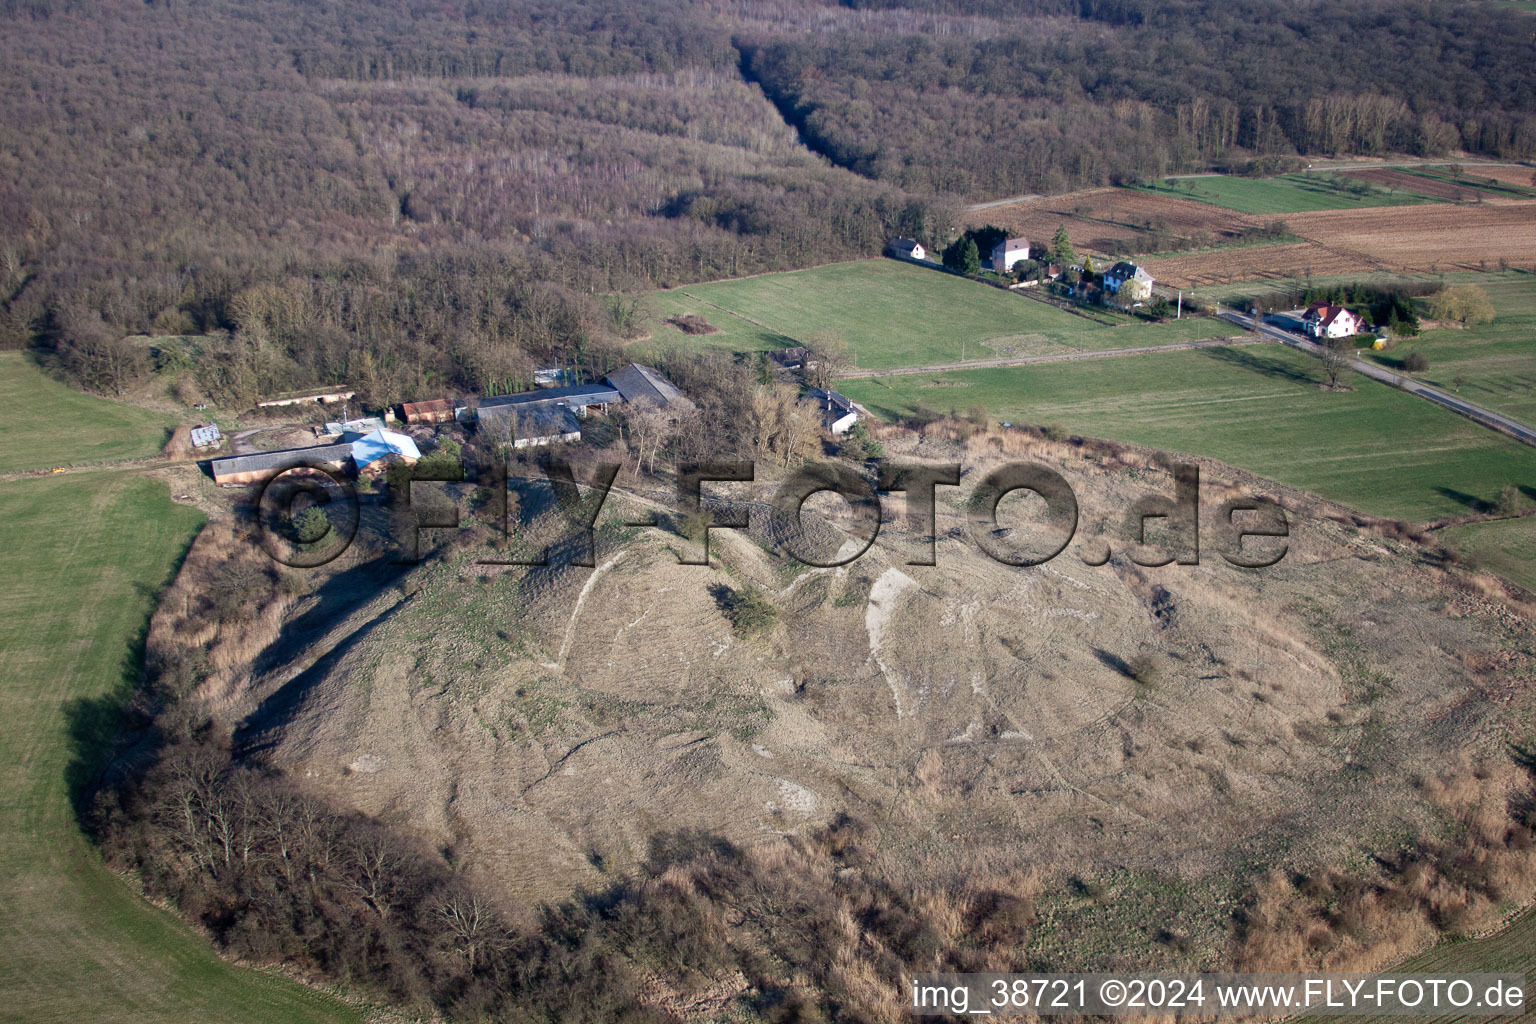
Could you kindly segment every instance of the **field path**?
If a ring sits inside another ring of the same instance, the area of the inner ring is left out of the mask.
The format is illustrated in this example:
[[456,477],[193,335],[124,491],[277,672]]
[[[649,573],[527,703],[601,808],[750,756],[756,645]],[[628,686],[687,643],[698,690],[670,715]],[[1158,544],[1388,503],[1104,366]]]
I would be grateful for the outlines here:
[[1247,335],[1160,345],[1113,349],[1064,352],[1030,356],[1010,357],[874,370],[851,370],[840,375],[840,379],[867,378],[949,371],[993,368],[1035,364],[1054,363],[1220,347],[1266,343],[1271,339]]

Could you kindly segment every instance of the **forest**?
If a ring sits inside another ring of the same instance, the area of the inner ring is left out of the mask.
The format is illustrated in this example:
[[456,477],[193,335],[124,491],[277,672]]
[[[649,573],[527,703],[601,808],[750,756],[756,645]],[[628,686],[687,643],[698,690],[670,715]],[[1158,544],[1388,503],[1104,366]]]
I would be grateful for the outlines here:
[[[291,0],[231,2],[10,0],[1,7],[0,346],[29,349],[83,387],[112,394],[154,369],[172,374],[182,397],[243,409],[260,393],[347,380],[379,404],[444,390],[492,393],[527,386],[533,363],[556,359],[600,369],[632,322],[613,309],[613,294],[873,255],[893,233],[947,243],[967,199],[1154,178],[1207,167],[1262,168],[1299,154],[1465,151],[1514,159],[1536,154],[1536,90],[1528,31],[1516,12],[1477,2],[1082,0],[821,3],[807,0],[640,1],[310,5]],[[123,340],[130,335],[193,337],[161,348]]]

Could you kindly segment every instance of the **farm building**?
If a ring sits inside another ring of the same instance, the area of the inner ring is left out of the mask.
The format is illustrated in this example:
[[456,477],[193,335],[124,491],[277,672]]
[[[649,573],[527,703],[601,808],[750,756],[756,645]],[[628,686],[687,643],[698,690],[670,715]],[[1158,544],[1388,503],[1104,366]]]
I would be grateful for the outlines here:
[[402,404],[401,409],[402,415],[406,422],[412,424],[432,424],[452,421],[455,415],[455,404],[447,399],[438,399],[426,401]]
[[310,403],[317,403],[323,405],[349,401],[356,395],[354,390],[331,390],[327,391],[293,392],[284,393],[267,400],[258,402],[258,408],[270,408]]
[[190,440],[193,447],[198,448],[217,447],[222,443],[223,439],[217,424],[208,424],[210,425],[193,427],[190,431]]
[[887,246],[887,250],[890,254],[901,257],[919,260],[925,259],[925,251],[922,245],[914,239],[900,237],[890,240]]
[[238,485],[262,482],[284,470],[300,466],[307,466],[332,470],[342,470],[352,455],[352,444],[334,444],[313,447],[251,454],[211,460],[210,467],[214,480],[218,485]]
[[421,458],[421,452],[413,439],[407,435],[393,431],[378,429],[352,442],[349,447],[351,458],[359,474],[375,475],[386,470],[389,464],[399,460],[410,466]]
[[383,419],[375,416],[342,421],[331,421],[316,429],[317,436],[341,438],[349,442],[377,430],[385,429],[386,425]]
[[847,432],[858,420],[858,415],[851,400],[837,392],[826,389],[817,388],[811,390],[807,396],[807,400],[815,403],[821,415],[823,424],[831,434],[838,435]]
[[767,357],[774,366],[787,370],[795,370],[803,367],[807,353],[804,347],[797,346],[767,351]]
[[626,403],[644,403],[664,407],[691,408],[692,404],[675,385],[653,368],[637,364],[631,364],[603,378],[605,382],[613,387]]
[[1302,318],[1304,331],[1311,337],[1334,338],[1348,337],[1360,333],[1363,326],[1359,317],[1345,307],[1324,302],[1315,302],[1307,309]]
[[499,421],[513,447],[520,448],[579,441],[581,437],[580,426],[576,414],[570,406],[559,404],[529,404],[511,407],[511,413]]
[[1153,279],[1145,270],[1127,261],[1120,261],[1103,274],[1103,287],[1108,294],[1119,294],[1122,290],[1132,298],[1138,300],[1144,300],[1150,298]]
[[990,266],[993,271],[999,273],[1009,273],[1017,263],[1030,259],[1030,250],[1027,238],[1019,237],[1005,239],[997,244],[992,251]]
[[506,428],[496,420],[505,420],[508,425],[519,409],[560,407],[570,409],[575,416],[585,417],[593,406],[600,412],[606,412],[608,406],[623,399],[618,389],[602,385],[581,385],[571,387],[543,389],[481,399],[474,413],[483,430],[494,426],[497,430]]

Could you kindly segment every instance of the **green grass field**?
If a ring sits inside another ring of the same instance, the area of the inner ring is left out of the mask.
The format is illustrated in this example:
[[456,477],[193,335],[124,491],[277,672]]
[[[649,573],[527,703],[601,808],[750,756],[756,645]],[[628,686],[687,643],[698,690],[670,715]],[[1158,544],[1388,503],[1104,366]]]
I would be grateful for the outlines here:
[[0,472],[13,472],[152,455],[160,451],[174,425],[173,418],[138,407],[85,395],[44,375],[21,352],[0,352],[0,407],[6,410],[6,437],[0,448]]
[[1308,356],[1276,345],[1169,353],[1082,362],[844,381],[840,389],[882,416],[908,415],[921,406],[944,413],[984,405],[1000,420],[1059,427],[1073,432],[1213,457],[1378,515],[1417,520],[1464,513],[1480,502],[1495,500],[1505,484],[1536,485],[1536,451],[1413,397],[1360,377],[1350,379],[1354,391],[1333,394],[1318,389],[1320,365]]
[[[103,733],[112,727],[136,669],[134,651],[158,589],[166,583],[201,522],[198,513],[170,502],[164,484],[131,472],[109,470],[0,482],[0,520],[6,527],[4,587],[0,596],[0,823],[0,1021],[209,1021],[358,1021],[361,1013],[284,978],[227,964],[174,916],[147,903],[129,883],[109,871],[78,827],[71,800],[75,785],[98,763]],[[154,451],[161,441],[160,421],[109,402],[55,390],[36,369],[8,353],[0,364],[0,390],[38,408],[46,395],[74,421],[77,430],[55,437],[30,419],[0,435],[0,465],[31,465],[37,445],[51,444],[47,461],[66,462],[93,443],[82,423],[115,430],[113,451],[126,455]]]
[[936,271],[885,259],[827,265],[809,270],[691,286],[655,293],[654,300],[664,316],[696,313],[721,330],[713,335],[687,335],[671,325],[659,325],[654,342],[749,352],[801,344],[820,331],[833,332],[847,343],[859,368],[882,369],[1078,350],[1098,350],[1161,344],[1231,335],[1235,330],[1221,321],[1194,319],[1155,325],[1103,311],[1109,326],[1033,299]]
[[1271,178],[1250,178],[1220,175],[1166,179],[1143,188],[1147,191],[1162,195],[1195,200],[1248,214],[1280,214],[1306,211],[1418,204],[1438,201],[1429,197],[1408,191],[1392,190],[1317,174],[1298,173]]
[[1438,537],[1445,544],[1468,558],[1474,565],[1499,575],[1529,590],[1536,592],[1536,545],[1536,518],[1528,517],[1470,524],[1439,531]]
[[1419,337],[1401,340],[1392,350],[1366,353],[1370,359],[1398,370],[1407,352],[1419,351],[1429,359],[1429,369],[1414,377],[1473,402],[1530,424],[1536,424],[1536,275],[1524,274],[1477,282],[1492,298],[1496,314],[1493,322],[1466,328],[1425,331]]

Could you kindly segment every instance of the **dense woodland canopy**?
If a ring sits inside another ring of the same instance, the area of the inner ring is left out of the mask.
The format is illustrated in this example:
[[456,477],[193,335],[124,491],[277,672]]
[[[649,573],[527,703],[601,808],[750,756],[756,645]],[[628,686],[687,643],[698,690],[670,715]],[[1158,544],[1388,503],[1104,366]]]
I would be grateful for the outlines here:
[[518,2],[364,3],[8,0],[0,19],[0,345],[33,346],[87,387],[112,392],[167,356],[122,341],[124,334],[212,334],[170,355],[203,396],[235,408],[268,391],[348,379],[378,401],[525,386],[533,363],[556,358],[604,369],[624,324],[604,295],[874,254],[887,236],[903,232],[940,246],[953,236],[962,199],[1135,180],[1279,155],[1349,152],[1536,154],[1536,89],[1529,19],[1486,2],[1211,0],[853,0],[843,5],[804,0]]

